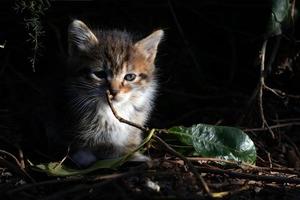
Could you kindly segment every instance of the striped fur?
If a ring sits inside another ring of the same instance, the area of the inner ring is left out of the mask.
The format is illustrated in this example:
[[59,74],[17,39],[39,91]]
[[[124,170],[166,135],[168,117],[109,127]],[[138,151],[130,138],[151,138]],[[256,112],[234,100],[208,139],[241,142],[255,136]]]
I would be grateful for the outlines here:
[[[139,124],[144,125],[148,118],[152,109],[157,87],[157,81],[155,75],[155,68],[154,63],[158,45],[163,35],[163,31],[159,30],[155,32],[143,39],[136,41],[131,34],[123,31],[114,30],[110,31],[90,30],[82,21],[76,20],[69,25],[69,75],[66,82],[67,94],[67,105],[69,112],[69,118],[72,122],[65,131],[72,136],[77,150],[73,155],[73,159],[80,165],[86,166],[98,159],[118,157],[125,154],[134,149],[140,144],[142,139],[140,130],[120,122],[116,119],[106,101],[105,93],[108,89],[114,94],[112,100],[113,105],[119,115],[126,119]],[[131,82],[124,77],[128,74],[133,74],[137,77]]]

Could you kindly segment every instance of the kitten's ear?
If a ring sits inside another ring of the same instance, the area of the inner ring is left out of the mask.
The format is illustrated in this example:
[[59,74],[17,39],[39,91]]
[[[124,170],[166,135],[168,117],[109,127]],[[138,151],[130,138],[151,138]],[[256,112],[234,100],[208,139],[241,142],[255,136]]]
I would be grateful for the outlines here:
[[75,20],[69,25],[68,30],[68,51],[70,56],[71,56],[77,53],[83,52],[87,52],[92,48],[98,44],[98,40],[91,30],[88,28],[86,24],[79,20]]
[[145,38],[135,43],[135,47],[145,56],[147,61],[150,63],[154,62],[154,60],[156,56],[158,44],[159,44],[164,34],[165,33],[161,30],[157,30]]

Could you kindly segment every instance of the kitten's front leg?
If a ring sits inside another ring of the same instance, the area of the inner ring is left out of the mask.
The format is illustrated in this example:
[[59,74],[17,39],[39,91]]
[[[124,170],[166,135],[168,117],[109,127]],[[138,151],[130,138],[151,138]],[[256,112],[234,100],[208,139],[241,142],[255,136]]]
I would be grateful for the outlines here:
[[141,152],[137,152],[135,153],[134,153],[132,157],[131,157],[129,161],[140,162],[146,162],[151,161],[151,158],[140,153]]
[[97,158],[91,150],[87,149],[80,149],[75,152],[76,153],[71,154],[70,159],[71,157],[72,162],[73,162],[78,166],[81,168],[85,168],[91,165],[97,161]]

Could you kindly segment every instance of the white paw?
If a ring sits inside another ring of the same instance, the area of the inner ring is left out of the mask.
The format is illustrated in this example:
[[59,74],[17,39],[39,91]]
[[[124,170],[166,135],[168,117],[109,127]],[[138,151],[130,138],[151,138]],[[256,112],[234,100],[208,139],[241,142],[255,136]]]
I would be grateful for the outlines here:
[[144,155],[140,153],[136,153],[131,157],[130,161],[139,162],[146,162],[151,161],[151,157],[150,159],[149,157]]

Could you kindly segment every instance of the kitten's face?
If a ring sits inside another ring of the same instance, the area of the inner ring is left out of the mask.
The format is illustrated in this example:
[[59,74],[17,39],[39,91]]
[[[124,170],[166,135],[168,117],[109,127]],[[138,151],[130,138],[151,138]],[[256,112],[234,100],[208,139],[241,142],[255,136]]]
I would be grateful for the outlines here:
[[83,94],[102,97],[105,95],[106,90],[109,90],[114,102],[119,103],[130,101],[134,98],[138,98],[138,95],[142,95],[142,92],[148,88],[154,80],[154,71],[155,73],[154,62],[158,45],[163,35],[163,31],[159,30],[153,33],[147,37],[139,41],[135,42],[127,32],[113,31],[102,32],[104,31],[92,32],[82,21],[76,20],[69,25],[69,49],[71,78],[73,83]]

